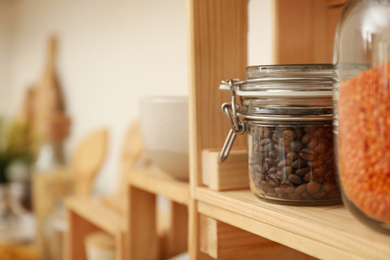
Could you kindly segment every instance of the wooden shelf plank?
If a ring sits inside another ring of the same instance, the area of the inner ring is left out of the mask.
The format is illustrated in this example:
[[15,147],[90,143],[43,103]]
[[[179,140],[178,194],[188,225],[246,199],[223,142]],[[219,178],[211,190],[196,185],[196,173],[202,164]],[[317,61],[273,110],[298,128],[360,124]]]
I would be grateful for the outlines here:
[[323,259],[338,259],[342,258],[353,259],[390,259],[390,237],[372,230],[357,221],[343,205],[336,206],[304,207],[280,205],[264,202],[258,199],[248,190],[219,192],[210,190],[206,188],[196,188],[196,198],[200,201],[198,205],[199,212],[206,215],[266,238],[285,245],[310,255]]
[[189,183],[184,181],[180,181],[172,177],[160,170],[156,168],[150,167],[151,168],[139,169],[131,171],[129,178],[130,185],[151,193],[165,196],[169,199],[180,204],[188,205],[190,198]]
[[220,153],[220,149],[206,149],[202,151],[203,168],[202,171],[202,180],[203,184],[207,186],[211,189],[220,191],[227,190],[244,189],[249,188],[248,167],[247,152],[245,146],[244,149],[237,149],[231,150],[228,158],[222,163],[218,163],[218,158]]
[[312,260],[312,257],[290,248],[275,242],[269,240],[233,226],[206,216],[201,215],[200,222],[201,220],[201,251],[217,259],[287,259]]
[[125,228],[125,224],[122,216],[113,211],[109,208],[102,205],[97,201],[87,198],[72,197],[66,200],[66,206],[69,211],[78,215],[109,234],[115,236]]

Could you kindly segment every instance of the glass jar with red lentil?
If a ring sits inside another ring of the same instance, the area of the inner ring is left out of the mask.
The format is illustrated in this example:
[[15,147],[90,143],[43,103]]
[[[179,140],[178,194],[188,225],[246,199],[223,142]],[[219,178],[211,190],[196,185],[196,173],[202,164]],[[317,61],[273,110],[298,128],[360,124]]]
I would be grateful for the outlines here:
[[338,172],[344,204],[360,221],[377,230],[390,233],[390,85],[390,0],[358,0],[348,2],[344,8],[336,31],[334,57],[337,79],[334,90],[335,116],[334,123]]

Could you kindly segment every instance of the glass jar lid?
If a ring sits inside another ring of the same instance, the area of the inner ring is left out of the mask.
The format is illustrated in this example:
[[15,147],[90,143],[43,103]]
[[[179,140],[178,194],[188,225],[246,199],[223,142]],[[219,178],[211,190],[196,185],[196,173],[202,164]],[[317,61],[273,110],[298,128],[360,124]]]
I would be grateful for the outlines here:
[[[274,98],[300,98],[323,97],[327,97],[331,98],[333,94],[333,84],[335,80],[334,73],[334,66],[331,64],[295,64],[291,65],[272,65],[250,66],[246,68],[247,80],[243,81],[235,81],[234,84],[235,91],[238,96],[245,97]],[[230,88],[226,81],[220,87],[220,89],[229,90]]]

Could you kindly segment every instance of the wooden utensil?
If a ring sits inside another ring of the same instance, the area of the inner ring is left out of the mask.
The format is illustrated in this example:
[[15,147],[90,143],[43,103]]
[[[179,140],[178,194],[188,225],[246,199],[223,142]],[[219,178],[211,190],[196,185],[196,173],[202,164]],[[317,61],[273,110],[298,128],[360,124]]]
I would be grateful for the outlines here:
[[92,186],[94,178],[101,166],[105,157],[108,143],[108,133],[106,129],[100,129],[102,130],[97,130],[87,135],[77,146],[72,156],[71,165],[70,164],[71,171],[74,177],[75,185],[75,196],[90,196],[92,192]]

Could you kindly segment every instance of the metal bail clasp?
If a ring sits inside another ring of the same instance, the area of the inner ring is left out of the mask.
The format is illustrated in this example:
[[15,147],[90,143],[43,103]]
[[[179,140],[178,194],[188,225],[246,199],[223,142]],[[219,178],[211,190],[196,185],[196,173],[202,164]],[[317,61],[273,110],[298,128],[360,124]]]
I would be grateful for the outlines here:
[[218,162],[221,163],[226,160],[228,156],[237,134],[242,135],[245,131],[245,127],[243,122],[239,120],[236,110],[240,108],[236,102],[236,95],[234,85],[235,80],[232,79],[224,82],[228,83],[232,95],[232,99],[231,103],[224,103],[221,108],[221,109],[226,115],[231,126],[229,133],[220,153],[219,157]]

